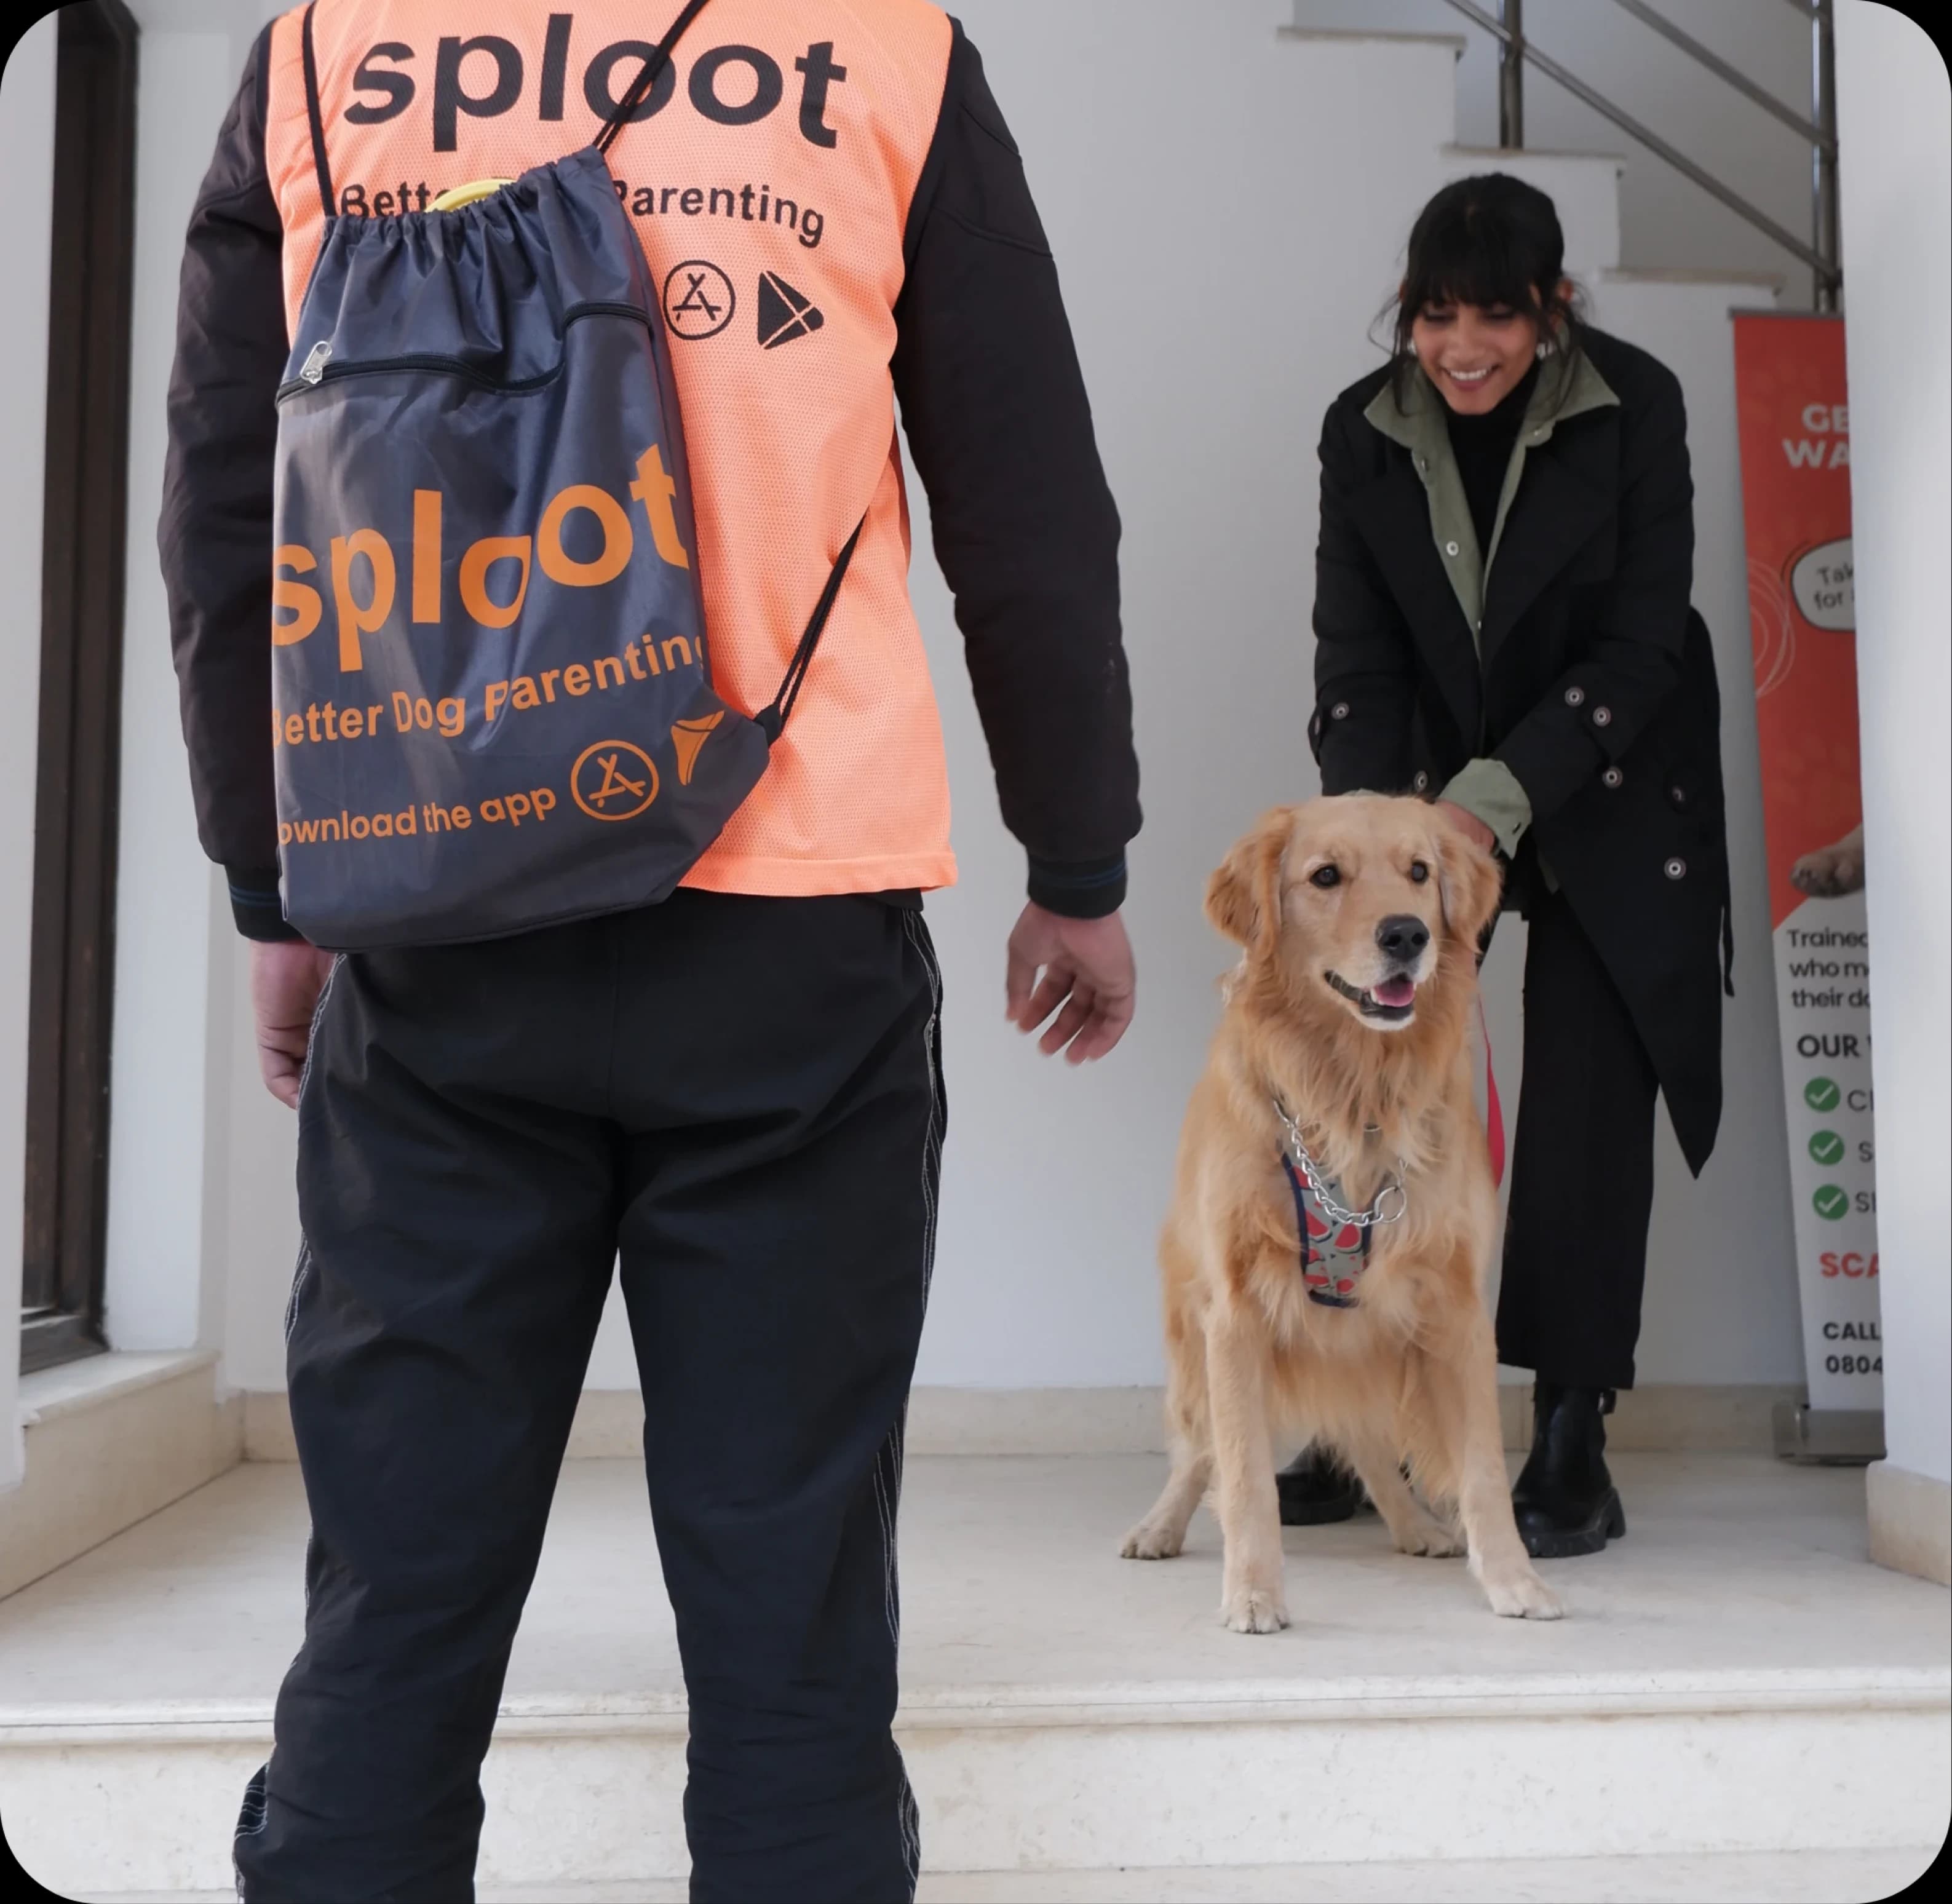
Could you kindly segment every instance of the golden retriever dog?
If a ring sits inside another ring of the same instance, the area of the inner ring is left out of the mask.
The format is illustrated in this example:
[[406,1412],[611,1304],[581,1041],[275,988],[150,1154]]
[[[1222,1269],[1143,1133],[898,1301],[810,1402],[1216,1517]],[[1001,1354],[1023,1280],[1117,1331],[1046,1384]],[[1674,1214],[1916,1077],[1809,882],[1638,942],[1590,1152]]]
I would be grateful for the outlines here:
[[1494,1346],[1484,1297],[1497,1206],[1485,1138],[1473,1102],[1470,1049],[1478,941],[1499,901],[1496,863],[1429,805],[1412,799],[1353,794],[1271,811],[1236,846],[1208,884],[1207,916],[1245,952],[1225,987],[1222,1018],[1184,1123],[1173,1202],[1161,1240],[1172,1471],[1158,1502],[1124,1543],[1126,1558],[1166,1559],[1181,1552],[1190,1518],[1210,1486],[1225,1545],[1221,1617],[1236,1632],[1268,1633],[1287,1625],[1273,1437],[1279,1428],[1337,1452],[1355,1468],[1400,1552],[1434,1556],[1468,1552],[1469,1567],[1499,1615],[1553,1619],[1561,1605],[1533,1568],[1515,1527],[1499,1423]]

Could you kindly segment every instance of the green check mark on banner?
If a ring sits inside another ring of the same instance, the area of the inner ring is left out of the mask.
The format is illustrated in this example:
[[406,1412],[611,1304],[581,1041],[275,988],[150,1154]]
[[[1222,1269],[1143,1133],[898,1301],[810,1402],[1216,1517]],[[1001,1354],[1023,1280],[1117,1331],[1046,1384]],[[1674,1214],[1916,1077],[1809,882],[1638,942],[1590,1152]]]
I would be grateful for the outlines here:
[[1847,1213],[1850,1200],[1847,1192],[1838,1185],[1828,1184],[1819,1187],[1813,1196],[1813,1205],[1817,1214],[1828,1221],[1838,1221]]
[[1811,1079],[1806,1084],[1803,1093],[1807,1104],[1813,1110],[1825,1111],[1835,1109],[1841,1102],[1841,1092],[1835,1081],[1827,1077],[1818,1077]]
[[1809,1154],[1818,1163],[1827,1165],[1833,1165],[1841,1160],[1845,1152],[1845,1141],[1838,1133],[1823,1129],[1814,1133],[1809,1140]]

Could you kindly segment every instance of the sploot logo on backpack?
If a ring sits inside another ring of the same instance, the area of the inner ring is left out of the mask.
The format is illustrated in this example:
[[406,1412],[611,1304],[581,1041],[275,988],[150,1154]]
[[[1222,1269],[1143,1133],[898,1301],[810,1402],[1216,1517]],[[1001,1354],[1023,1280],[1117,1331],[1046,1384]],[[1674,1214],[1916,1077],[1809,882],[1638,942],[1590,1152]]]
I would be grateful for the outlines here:
[[[655,443],[640,455],[627,496],[643,511],[637,528],[624,500],[602,486],[573,483],[550,497],[532,534],[480,536],[449,562],[444,533],[446,499],[440,489],[414,489],[403,575],[393,539],[374,527],[330,536],[324,556],[301,543],[286,543],[275,552],[273,646],[287,650],[308,640],[324,627],[329,590],[339,681],[343,694],[273,708],[273,747],[292,749],[423,735],[460,743],[517,717],[614,692],[704,667],[703,642],[683,633],[635,633],[617,649],[527,671],[475,667],[477,691],[436,697],[380,686],[361,693],[370,639],[397,622],[404,585],[408,622],[469,638],[461,615],[480,630],[514,630],[530,601],[532,571],[539,571],[545,589],[602,589],[625,578],[637,553],[640,530],[646,528],[658,561],[671,570],[690,570],[675,509],[676,483]],[[659,775],[649,755],[634,742],[612,739],[586,749],[571,770],[569,789],[577,807],[594,820],[633,818],[657,799]],[[716,714],[671,729],[680,785],[690,786],[699,749],[720,718]],[[377,820],[369,833],[349,814],[339,834],[292,832],[286,843],[406,836],[414,829]],[[511,796],[505,817],[543,819],[555,801],[533,788]],[[315,697],[325,661],[302,673],[274,670],[274,691],[303,680]],[[428,832],[443,830],[436,814],[425,821]]]
[[[579,483],[565,486],[549,499],[533,535],[482,536],[469,545],[455,567],[456,593],[463,613],[480,628],[502,630],[516,623],[529,596],[532,563],[549,583],[573,589],[605,586],[626,573],[636,552],[636,533],[624,504],[605,487]],[[355,674],[364,667],[364,638],[380,631],[394,613],[400,579],[393,542],[377,529],[363,527],[330,538],[325,575],[329,575],[339,671]],[[411,623],[436,626],[447,620],[442,491],[415,488],[408,541]],[[288,648],[308,639],[321,625],[326,603],[320,589],[299,578],[321,571],[319,556],[304,544],[287,543],[274,552],[273,646]],[[640,455],[628,496],[641,504],[656,554],[668,566],[688,570],[690,559],[680,536],[674,506],[676,483],[655,443]],[[565,546],[565,530],[579,513],[591,517],[600,536],[600,547],[587,556],[573,555]],[[646,636],[643,657],[652,674],[661,671],[656,649]],[[676,637],[687,664],[693,659],[688,640]],[[643,679],[633,659],[630,671]]]

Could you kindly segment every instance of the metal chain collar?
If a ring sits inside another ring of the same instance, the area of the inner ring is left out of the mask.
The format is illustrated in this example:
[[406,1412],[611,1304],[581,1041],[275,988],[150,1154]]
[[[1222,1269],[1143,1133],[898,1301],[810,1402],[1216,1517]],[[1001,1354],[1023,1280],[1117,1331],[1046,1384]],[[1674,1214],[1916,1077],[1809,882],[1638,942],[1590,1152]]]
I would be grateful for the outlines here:
[[[1397,1175],[1384,1183],[1366,1209],[1353,1211],[1342,1204],[1335,1193],[1341,1186],[1319,1168],[1306,1147],[1297,1123],[1277,1097],[1271,1100],[1287,1134],[1294,1161],[1322,1209],[1334,1224],[1365,1229],[1375,1224],[1398,1221],[1407,1211],[1407,1194],[1400,1175],[1407,1168],[1403,1158],[1397,1158]],[[1394,1194],[1397,1207],[1385,1212],[1384,1204]]]

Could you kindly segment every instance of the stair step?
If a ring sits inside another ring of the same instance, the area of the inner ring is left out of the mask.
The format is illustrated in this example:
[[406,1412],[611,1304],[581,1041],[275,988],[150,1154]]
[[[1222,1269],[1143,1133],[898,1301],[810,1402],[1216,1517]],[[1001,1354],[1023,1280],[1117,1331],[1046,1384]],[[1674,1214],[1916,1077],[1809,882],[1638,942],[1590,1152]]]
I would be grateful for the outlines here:
[[1416,128],[1419,149],[1453,139],[1456,128],[1456,64],[1466,51],[1464,35],[1353,29],[1312,29],[1284,26],[1277,30],[1277,42],[1294,48],[1308,86],[1325,88],[1331,96],[1344,103],[1376,98],[1387,100],[1391,123]]
[[[1424,1904],[1515,1904],[1525,1899],[1594,1904],[1748,1904],[1764,1897],[1775,1904],[1863,1904],[1900,1894],[1932,1864],[1937,1846],[1890,1850],[1522,1860],[1457,1859],[1259,1866],[1142,1868],[1059,1873],[924,1871],[917,1904],[1394,1904],[1412,1896]],[[687,1882],[677,1879],[478,1888],[479,1904],[685,1904]],[[234,1904],[233,1890],[97,1893],[84,1904]]]
[[[1282,1680],[1088,1687],[1005,1686],[926,1690],[906,1705],[898,1732],[922,1806],[924,1841],[934,1868],[1063,1872],[1128,1868],[1359,1862],[1383,1846],[1394,1856],[1438,1860],[1453,1845],[1497,1859],[1630,1856],[1659,1846],[1699,1853],[1876,1848],[1919,1843],[1943,1824],[1949,1780],[1947,1674],[1929,1668],[1908,1673],[1541,1676],[1509,1680]],[[221,1886],[239,1790],[270,1746],[269,1710],[219,1706],[0,1713],[0,1786],[11,1847],[28,1870],[58,1893]],[[688,1866],[679,1824],[686,1738],[680,1700],[528,1697],[507,1702],[483,1777],[489,1810],[480,1859],[484,1885],[677,1880]]]
[[[1952,1760],[1952,1696],[1941,1590],[1872,1568],[1864,1557],[1861,1475],[1752,1458],[1621,1455],[1634,1534],[1599,1559],[1547,1565],[1572,1611],[1557,1626],[1497,1620],[1461,1565],[1395,1555],[1375,1517],[1287,1534],[1291,1630],[1250,1640],[1218,1627],[1219,1542],[1203,1515],[1183,1557],[1166,1565],[1121,1562],[1115,1547],[1162,1478],[1156,1457],[912,1458],[904,1511],[905,1697],[898,1727],[922,1809],[924,1856],[932,1871],[1067,1874],[1439,1859],[1848,1852],[1930,1843],[1943,1835]],[[52,1890],[70,1896],[222,1890],[240,1790],[269,1746],[271,1693],[296,1646],[306,1515],[294,1469],[247,1465],[0,1605],[0,1811],[14,1851]],[[533,1900],[543,1887],[675,1884],[687,1868],[680,1820],[686,1715],[668,1609],[643,1588],[658,1571],[636,1463],[587,1460],[567,1467],[485,1777],[483,1884]]]
[[1454,59],[1461,58],[1467,49],[1468,37],[1462,33],[1429,33],[1365,28],[1321,28],[1283,25],[1275,30],[1278,42],[1305,44],[1369,43],[1393,46],[1424,46],[1447,49]]
[[1601,274],[1601,283],[1612,283],[1728,287],[1751,292],[1763,291],[1779,295],[1789,282],[1785,273],[1772,270],[1634,267],[1615,268]]

